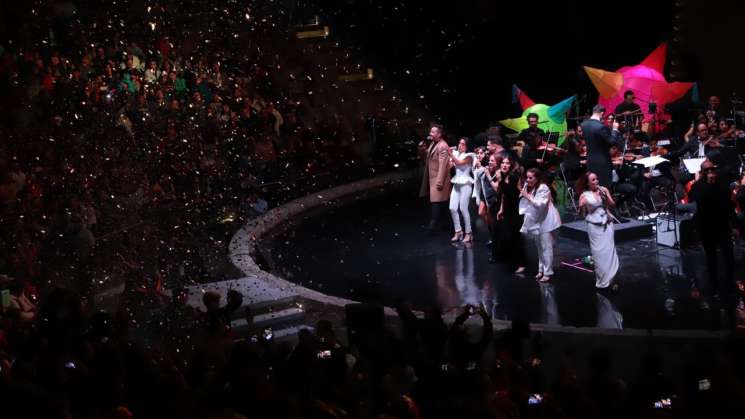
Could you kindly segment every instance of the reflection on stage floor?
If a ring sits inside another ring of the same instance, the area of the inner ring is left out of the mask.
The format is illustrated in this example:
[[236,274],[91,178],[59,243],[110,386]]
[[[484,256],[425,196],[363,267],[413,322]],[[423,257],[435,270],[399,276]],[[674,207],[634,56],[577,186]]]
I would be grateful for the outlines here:
[[[707,283],[703,251],[696,247],[684,251],[658,246],[654,238],[619,243],[621,290],[616,294],[595,292],[593,272],[580,262],[589,252],[588,244],[562,237],[557,240],[555,276],[549,284],[536,282],[534,264],[530,263],[524,276],[515,275],[502,264],[490,264],[486,228],[480,220],[475,223],[476,241],[469,245],[449,243],[452,229],[446,227],[432,234],[420,228],[428,221],[429,208],[427,203],[413,198],[407,190],[349,204],[297,221],[291,228],[264,242],[265,256],[274,270],[289,280],[331,295],[388,305],[404,299],[420,309],[438,303],[446,312],[468,304],[483,304],[494,318],[508,320],[519,319],[542,324],[582,327],[653,329],[708,329],[717,327],[720,315],[715,305],[705,309],[700,299],[692,298],[691,289],[696,278],[704,289]],[[743,278],[743,263],[737,263],[736,273]],[[735,260],[741,260],[742,251],[738,248]]]

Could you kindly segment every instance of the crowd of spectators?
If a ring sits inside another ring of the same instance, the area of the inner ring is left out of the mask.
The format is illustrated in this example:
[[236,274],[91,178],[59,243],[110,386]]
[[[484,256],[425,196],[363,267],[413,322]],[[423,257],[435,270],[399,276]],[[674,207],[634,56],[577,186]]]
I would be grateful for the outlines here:
[[281,8],[271,12],[236,2],[182,2],[165,0],[147,2],[147,12],[127,13],[115,4],[96,10],[94,2],[79,1],[77,12],[31,10],[31,22],[21,26],[22,36],[0,48],[0,90],[2,94],[0,118],[0,215],[4,234],[0,240],[0,273],[21,283],[33,295],[55,286],[71,287],[91,300],[93,281],[105,281],[114,276],[130,275],[134,283],[171,281],[170,287],[181,285],[179,281],[206,279],[210,272],[194,242],[209,242],[222,250],[227,243],[210,229],[217,219],[241,222],[267,211],[268,205],[290,199],[304,192],[301,183],[312,183],[315,176],[332,172],[341,183],[351,171],[366,177],[364,158],[355,147],[367,137],[362,115],[351,126],[335,106],[327,106],[316,99],[322,77],[303,57],[313,46],[299,45],[281,25]]
[[[557,357],[548,355],[560,344],[515,320],[512,328],[495,334],[490,317],[483,308],[465,307],[449,327],[436,307],[417,318],[405,303],[398,306],[398,320],[369,318],[348,323],[345,336],[327,320],[319,320],[314,330],[301,330],[296,345],[273,339],[271,329],[255,328],[251,311],[239,312],[243,297],[233,290],[224,306],[217,294],[205,293],[203,312],[186,305],[186,294],[179,291],[158,318],[156,337],[145,346],[128,311],[90,313],[78,294],[58,287],[40,306],[25,301],[21,290],[13,290],[13,299],[25,307],[4,318],[0,333],[0,398],[3,402],[3,417],[86,418],[323,418],[499,418],[698,417],[709,414],[714,405],[734,417],[743,412],[745,397],[741,341],[723,345],[703,343],[687,355],[687,368],[674,377],[665,372],[666,356],[653,345],[642,345],[627,357],[638,357],[639,369],[633,376],[618,370],[610,348],[600,345],[584,355],[565,339]],[[229,326],[236,316],[245,316],[248,327],[238,334]]]
[[[246,418],[615,417],[638,409],[652,411],[655,402],[671,397],[674,412],[720,402],[739,409],[744,398],[738,360],[721,353],[691,378],[712,380],[709,392],[670,382],[659,374],[659,358],[653,357],[636,387],[613,375],[607,352],[595,353],[587,375],[581,377],[570,353],[562,365],[545,366],[540,342],[523,323],[495,336],[487,313],[468,306],[450,327],[435,308],[419,319],[404,305],[399,306],[399,327],[356,328],[349,341],[323,319],[313,331],[301,331],[297,345],[272,339],[271,330],[256,330],[250,310],[238,313],[243,297],[231,292],[224,307],[212,293],[205,296],[203,312],[186,305],[185,294],[176,290],[168,300],[160,292],[164,282],[173,289],[210,277],[197,241],[218,247],[227,245],[213,230],[224,213],[234,211],[239,222],[265,213],[270,205],[298,195],[298,181],[332,171],[340,182],[367,173],[356,143],[367,141],[367,117],[345,114],[346,102],[327,107],[320,99],[322,72],[308,63],[315,47],[297,46],[282,28],[281,8],[236,2],[134,1],[148,10],[131,13],[126,4],[77,10],[34,8],[16,42],[0,45],[0,222],[3,231],[0,240],[0,397],[2,417],[77,418]],[[124,278],[126,296],[117,310],[107,312],[95,306],[94,289],[118,276]],[[416,128],[416,119],[391,117],[382,108],[373,114],[379,124],[387,120],[390,137],[402,137]],[[244,316],[249,329],[238,335],[229,325],[236,316]],[[142,322],[142,302],[158,306]],[[469,316],[482,318],[480,327],[465,326]],[[278,185],[284,195],[270,197],[269,185]]]

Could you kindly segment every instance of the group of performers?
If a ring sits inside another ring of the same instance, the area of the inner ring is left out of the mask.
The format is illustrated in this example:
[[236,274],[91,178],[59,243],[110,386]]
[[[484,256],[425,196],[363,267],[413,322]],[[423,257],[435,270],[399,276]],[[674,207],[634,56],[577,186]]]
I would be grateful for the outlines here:
[[[711,290],[717,299],[719,293],[726,294],[733,281],[732,232],[745,209],[745,176],[739,176],[732,189],[727,189],[735,174],[741,173],[739,161],[726,156],[730,151],[726,143],[744,135],[712,105],[685,135],[682,142],[673,139],[663,140],[658,130],[648,128],[640,106],[635,103],[633,92],[629,91],[614,113],[608,114],[602,105],[594,106],[591,116],[568,131],[561,147],[550,141],[551,137],[541,129],[538,114],[527,115],[528,127],[512,141],[505,141],[499,136],[489,135],[486,146],[470,150],[468,138],[460,138],[456,147],[450,147],[445,139],[442,125],[432,124],[427,141],[420,142],[420,152],[425,164],[420,196],[428,196],[432,206],[432,215],[428,229],[437,226],[446,205],[450,209],[454,228],[453,242],[472,243],[473,237],[469,207],[473,199],[491,234],[491,262],[504,262],[520,274],[527,270],[523,242],[532,242],[537,254],[536,280],[546,282],[552,278],[555,234],[561,224],[554,187],[555,181],[574,193],[573,205],[586,221],[598,289],[618,289],[619,259],[614,244],[614,224],[621,218],[619,206],[629,215],[636,211],[647,212],[656,209],[652,193],[656,189],[669,200],[673,209],[695,211],[696,224],[707,258]],[[700,170],[686,170],[676,162],[686,158],[701,158]],[[717,248],[724,256],[725,286],[719,286]],[[652,156],[662,157],[652,165],[637,165],[635,161]],[[719,103],[712,99],[710,105]]]

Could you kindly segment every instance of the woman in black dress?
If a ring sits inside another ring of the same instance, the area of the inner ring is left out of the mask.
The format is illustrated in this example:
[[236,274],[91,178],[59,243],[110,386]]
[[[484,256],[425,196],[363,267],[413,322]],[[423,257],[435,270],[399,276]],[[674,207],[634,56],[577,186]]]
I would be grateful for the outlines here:
[[519,168],[515,161],[509,156],[505,156],[501,161],[498,178],[493,186],[497,191],[500,198],[500,209],[497,215],[497,235],[501,244],[500,254],[504,261],[512,267],[516,267],[515,273],[521,274],[525,269],[525,258],[522,237],[520,230],[523,223],[523,216],[519,212],[520,192],[523,185]]

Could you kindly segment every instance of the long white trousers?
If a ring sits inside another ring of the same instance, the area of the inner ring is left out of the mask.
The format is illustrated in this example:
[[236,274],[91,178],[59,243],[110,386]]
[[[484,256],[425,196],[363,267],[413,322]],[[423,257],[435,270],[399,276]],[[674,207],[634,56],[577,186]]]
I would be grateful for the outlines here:
[[473,187],[471,184],[454,184],[450,195],[449,208],[452,216],[454,227],[456,233],[462,231],[460,213],[462,213],[465,226],[465,233],[469,235],[472,231],[469,208]]
[[535,243],[538,262],[538,272],[542,272],[544,276],[551,276],[554,274],[553,270],[554,248],[555,234],[553,230],[552,232],[536,233],[531,233],[525,234]]

